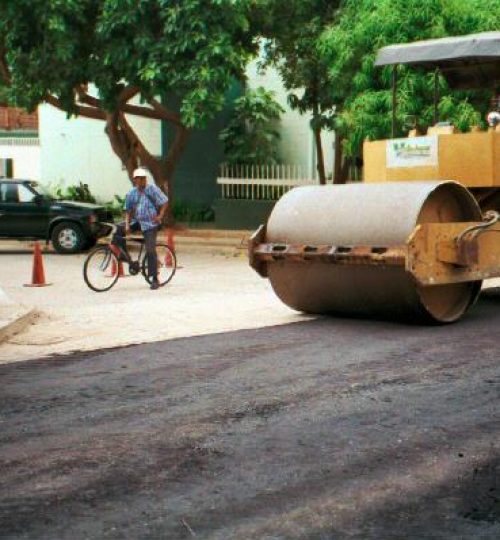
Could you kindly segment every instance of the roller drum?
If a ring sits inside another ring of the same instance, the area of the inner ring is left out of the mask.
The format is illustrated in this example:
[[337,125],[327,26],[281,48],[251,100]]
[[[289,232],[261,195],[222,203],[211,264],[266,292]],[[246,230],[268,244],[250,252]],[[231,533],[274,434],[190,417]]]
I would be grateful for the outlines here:
[[[454,182],[395,183],[355,184],[332,186],[308,186],[296,188],[285,195],[276,205],[267,224],[267,242],[276,243],[345,246],[366,246],[385,247],[403,245],[419,223],[477,221],[481,219],[481,212],[475,200],[466,188]],[[268,276],[276,293],[284,303],[297,310],[312,313],[332,313],[371,316],[416,318],[440,322],[451,322],[458,319],[475,302],[481,287],[481,281],[435,286],[419,286],[403,267],[362,265],[336,265],[318,261],[296,262],[284,260],[268,264]]]

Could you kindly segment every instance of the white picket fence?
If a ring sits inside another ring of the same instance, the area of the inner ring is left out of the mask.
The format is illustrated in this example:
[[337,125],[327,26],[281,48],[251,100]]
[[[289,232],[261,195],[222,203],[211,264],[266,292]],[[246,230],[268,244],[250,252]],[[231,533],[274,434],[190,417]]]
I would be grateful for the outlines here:
[[221,199],[271,200],[277,200],[288,191],[297,186],[318,184],[317,180],[305,175],[301,167],[296,165],[231,166],[223,164],[220,168],[220,174],[216,181],[220,188]]
[[0,146],[18,147],[23,146],[40,146],[39,137],[0,137]]

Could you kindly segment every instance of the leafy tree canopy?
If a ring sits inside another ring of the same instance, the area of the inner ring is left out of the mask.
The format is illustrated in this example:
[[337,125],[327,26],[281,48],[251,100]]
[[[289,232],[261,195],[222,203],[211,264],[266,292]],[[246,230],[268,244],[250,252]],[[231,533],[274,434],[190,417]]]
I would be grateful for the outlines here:
[[248,89],[244,95],[238,98],[235,102],[232,116],[226,128],[220,133],[220,138],[224,144],[225,155],[229,163],[239,165],[251,165],[275,164],[278,160],[277,144],[279,139],[279,134],[275,129],[281,115],[284,111],[280,105],[275,101],[273,92],[268,91],[260,87],[254,90]]
[[[277,67],[289,94],[290,105],[303,113],[310,112],[317,106],[323,111],[328,112],[333,104],[331,93],[325,84],[328,73],[328,65],[323,57],[317,54],[316,43],[323,32],[334,19],[340,2],[329,0],[268,0],[263,3],[265,14],[262,23],[263,34],[269,38],[265,42],[265,64],[272,64]],[[328,119],[322,119],[323,125],[328,126]]]
[[[340,19],[325,32],[316,50],[330,66],[330,85],[338,111],[336,126],[340,134],[345,137],[344,148],[348,156],[359,156],[364,138],[376,139],[387,138],[391,132],[391,89],[392,67],[381,69],[373,67],[377,50],[386,45],[494,30],[500,28],[500,3],[495,0],[346,0]],[[434,82],[432,73],[425,73],[399,66],[398,71],[398,125],[407,129],[416,121],[419,127],[424,129],[433,123],[433,98]],[[488,103],[488,96],[483,93],[451,93],[445,81],[441,78],[439,111],[443,118],[453,121],[459,128],[464,130],[479,122]]]
[[[0,15],[0,73],[16,103],[31,110],[45,101],[71,114],[104,120],[113,149],[130,171],[140,162],[149,167],[158,184],[169,181],[192,127],[201,127],[222,108],[226,91],[236,78],[241,77],[248,59],[255,51],[252,26],[248,15],[254,0],[3,0]],[[141,142],[127,120],[127,115],[136,115],[172,122],[178,129],[165,160],[156,161]],[[177,110],[169,109],[158,99],[159,95],[176,97],[173,101],[180,104]],[[97,97],[88,91],[92,83],[97,90]],[[140,97],[141,103],[130,101]]]

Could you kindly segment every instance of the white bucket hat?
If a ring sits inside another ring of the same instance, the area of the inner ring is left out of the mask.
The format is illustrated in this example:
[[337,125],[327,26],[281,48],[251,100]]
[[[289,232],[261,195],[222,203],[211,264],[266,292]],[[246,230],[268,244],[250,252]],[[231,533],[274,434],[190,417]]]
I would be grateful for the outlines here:
[[142,177],[147,177],[148,175],[147,170],[143,168],[138,168],[134,170],[133,174],[133,178]]

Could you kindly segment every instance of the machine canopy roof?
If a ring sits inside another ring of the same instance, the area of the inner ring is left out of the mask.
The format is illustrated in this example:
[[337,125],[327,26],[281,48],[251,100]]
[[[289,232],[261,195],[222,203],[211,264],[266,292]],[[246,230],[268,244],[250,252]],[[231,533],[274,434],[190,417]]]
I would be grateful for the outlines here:
[[375,64],[377,66],[384,66],[400,64],[419,66],[429,69],[439,68],[452,88],[500,88],[500,31],[468,35],[466,36],[445,38],[384,47],[379,52]]

